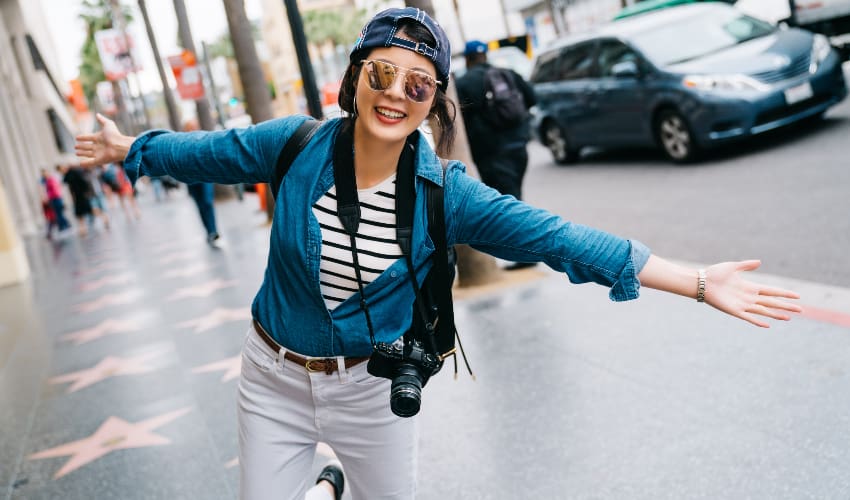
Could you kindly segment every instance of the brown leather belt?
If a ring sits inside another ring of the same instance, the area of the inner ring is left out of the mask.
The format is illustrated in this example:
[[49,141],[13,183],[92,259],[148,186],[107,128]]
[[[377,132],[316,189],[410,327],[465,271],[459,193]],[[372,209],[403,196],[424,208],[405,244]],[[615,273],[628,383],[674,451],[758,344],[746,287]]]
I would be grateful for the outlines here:
[[[306,358],[285,350],[284,359],[294,362],[303,367],[309,372],[324,372],[329,375],[335,372],[339,369],[336,358]],[[273,350],[278,354],[282,348],[263,328],[256,320],[253,320],[253,326],[259,337]],[[369,359],[369,357],[347,357],[345,360],[345,367],[350,368]]]

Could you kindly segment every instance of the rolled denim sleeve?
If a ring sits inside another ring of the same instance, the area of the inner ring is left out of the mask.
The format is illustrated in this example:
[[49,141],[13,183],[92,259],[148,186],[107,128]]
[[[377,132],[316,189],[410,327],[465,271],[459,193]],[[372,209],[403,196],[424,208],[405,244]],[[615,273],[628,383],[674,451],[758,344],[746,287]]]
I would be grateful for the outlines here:
[[125,171],[132,182],[144,174],[153,177],[167,175],[186,183],[206,182],[224,184],[268,182],[280,151],[288,138],[307,117],[294,116],[268,121],[245,128],[216,131],[204,131],[177,133],[165,130],[154,130],[146,132],[136,138],[126,156],[124,162]]
[[629,257],[624,266],[617,280],[610,289],[609,296],[612,301],[624,301],[636,299],[639,295],[640,282],[637,276],[644,266],[651,255],[651,251],[647,246],[636,240],[628,240],[630,247]]
[[522,262],[542,262],[557,271],[564,272],[573,283],[595,282],[610,288],[609,297],[615,301],[631,300],[639,296],[640,281],[637,276],[649,258],[650,250],[639,241],[625,239],[597,229],[566,221],[544,210],[533,207],[511,196],[503,195],[465,174],[462,168],[450,168],[446,179],[448,239],[451,244],[462,243],[503,259]]

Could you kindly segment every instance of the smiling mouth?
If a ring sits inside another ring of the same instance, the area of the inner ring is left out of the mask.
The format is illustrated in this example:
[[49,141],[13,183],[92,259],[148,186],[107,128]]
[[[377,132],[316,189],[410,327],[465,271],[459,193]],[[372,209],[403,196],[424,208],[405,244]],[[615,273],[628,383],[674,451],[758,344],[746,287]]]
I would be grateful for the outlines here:
[[407,114],[401,112],[392,110],[385,108],[379,107],[374,108],[378,114],[387,118],[392,119],[399,119],[404,118]]

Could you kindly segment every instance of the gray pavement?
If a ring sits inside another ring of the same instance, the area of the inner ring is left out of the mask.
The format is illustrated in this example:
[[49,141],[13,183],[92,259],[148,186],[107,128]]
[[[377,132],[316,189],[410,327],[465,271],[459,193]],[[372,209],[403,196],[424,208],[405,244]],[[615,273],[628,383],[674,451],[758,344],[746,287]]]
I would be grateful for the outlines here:
[[[453,381],[451,363],[425,388],[421,424],[419,498],[424,499],[850,499],[850,368],[850,290],[764,275],[760,279],[801,290],[811,313],[764,331],[685,299],[647,290],[638,302],[610,303],[605,289],[592,285],[576,286],[552,272],[536,268],[511,277],[500,286],[464,293],[457,305],[458,325],[477,380],[473,382],[461,366],[458,381]],[[237,445],[234,404],[239,351],[247,326],[247,309],[262,278],[269,233],[254,198],[217,204],[226,249],[208,249],[194,206],[183,194],[162,205],[143,198],[143,218],[135,223],[114,212],[113,230],[55,243],[34,239],[27,242],[34,275],[29,283],[0,290],[0,499],[236,498],[238,486]],[[316,471],[332,451],[320,446]]]

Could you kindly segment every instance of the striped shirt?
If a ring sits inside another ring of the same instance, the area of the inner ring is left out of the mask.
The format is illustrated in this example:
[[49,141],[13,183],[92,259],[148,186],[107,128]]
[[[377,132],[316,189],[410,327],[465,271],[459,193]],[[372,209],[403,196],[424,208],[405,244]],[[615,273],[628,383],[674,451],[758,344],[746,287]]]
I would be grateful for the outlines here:
[[[356,239],[358,258],[364,288],[403,255],[397,241],[395,204],[396,178],[395,174],[372,188],[358,190],[358,198],[361,209],[361,217]],[[313,212],[321,228],[322,239],[320,271],[320,287],[327,309],[332,310],[349,297],[359,292],[354,268],[350,237],[343,227],[338,216],[336,190],[334,186],[313,205]]]

